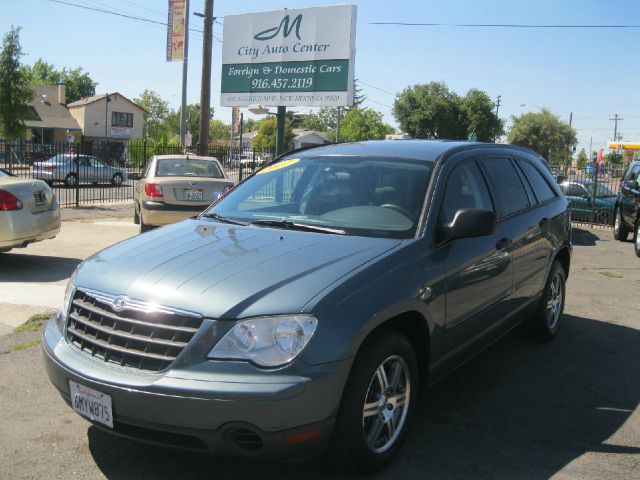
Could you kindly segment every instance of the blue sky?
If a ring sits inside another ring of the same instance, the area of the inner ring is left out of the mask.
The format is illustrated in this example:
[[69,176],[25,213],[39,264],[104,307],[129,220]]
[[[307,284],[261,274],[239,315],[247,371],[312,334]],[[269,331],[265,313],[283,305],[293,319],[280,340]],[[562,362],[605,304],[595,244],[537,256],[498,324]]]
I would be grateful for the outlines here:
[[[640,28],[610,29],[542,29],[433,27],[371,25],[380,21],[462,24],[503,24],[640,25],[640,3],[636,0],[354,0],[358,7],[356,74],[368,99],[366,105],[383,113],[387,122],[395,124],[391,111],[395,94],[410,85],[441,79],[453,90],[461,94],[474,87],[484,90],[492,97],[502,96],[500,115],[503,119],[545,106],[567,121],[573,111],[573,126],[578,131],[579,148],[588,148],[591,137],[595,150],[613,138],[613,114],[620,114],[619,130],[626,141],[640,141]],[[164,27],[42,0],[1,0],[0,33],[5,34],[12,24],[22,26],[21,41],[26,55],[22,60],[29,65],[40,57],[59,67],[83,67],[98,82],[97,93],[118,91],[133,99],[146,88],[157,91],[174,107],[179,105],[181,88],[181,64],[165,62],[166,31]],[[167,0],[65,0],[69,2],[166,22]],[[214,14],[219,17],[229,14],[320,5],[330,2],[314,0],[216,0]],[[188,102],[199,102],[202,34],[193,31],[190,36]],[[230,109],[219,106],[221,44],[214,40],[212,99],[216,118],[230,121]],[[191,0],[191,12],[202,12],[204,0]],[[191,15],[191,27],[201,29],[203,20]],[[222,25],[215,24],[214,35],[222,38]]]

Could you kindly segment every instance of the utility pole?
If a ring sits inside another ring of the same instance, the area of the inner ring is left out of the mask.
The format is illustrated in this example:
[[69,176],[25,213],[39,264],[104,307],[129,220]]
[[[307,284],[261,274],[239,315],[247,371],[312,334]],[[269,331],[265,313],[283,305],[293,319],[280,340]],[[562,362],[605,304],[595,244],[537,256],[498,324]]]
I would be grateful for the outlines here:
[[618,132],[617,134],[618,128],[618,122],[624,120],[623,118],[619,118],[618,114],[616,114],[615,113],[614,118],[609,119],[610,121],[614,121],[614,132],[613,141],[616,142],[618,141]]
[[[569,163],[569,160],[570,154],[568,151],[567,154],[565,162],[565,176],[566,174]],[[572,120],[573,114],[574,113],[570,112],[569,126],[571,129],[572,124]]]
[[499,95],[497,96],[496,107],[496,116],[500,115],[499,114],[499,109],[501,105],[501,95]]
[[204,24],[203,53],[201,83],[200,114],[199,139],[199,155],[206,155],[208,147],[209,134],[210,112],[211,78],[212,44],[213,25],[214,19],[213,14],[214,0],[205,0],[205,15],[195,14],[199,16],[203,16]]
[[189,34],[189,0],[186,0],[185,9],[186,9],[185,16],[185,24],[184,22],[185,34],[183,63],[182,86],[181,112],[180,121],[180,144],[185,147],[186,121],[187,91],[188,52]]
[[285,139],[286,117],[286,106],[277,106],[277,124],[276,147],[276,157],[284,153],[285,145]]
[[337,112],[336,121],[337,119],[336,128],[336,143],[340,143],[340,132],[341,112],[341,107],[337,107]]

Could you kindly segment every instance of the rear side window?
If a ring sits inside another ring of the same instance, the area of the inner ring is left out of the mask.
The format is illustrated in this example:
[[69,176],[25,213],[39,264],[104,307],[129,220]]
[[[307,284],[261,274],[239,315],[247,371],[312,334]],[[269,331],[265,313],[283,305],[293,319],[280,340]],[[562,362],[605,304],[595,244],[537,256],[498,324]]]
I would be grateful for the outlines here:
[[640,171],[640,165],[636,165],[636,166],[631,165],[626,174],[624,179],[625,181],[634,180],[637,175]]
[[487,171],[488,176],[497,197],[500,209],[501,217],[507,216],[520,211],[526,209],[530,206],[525,188],[515,167],[508,158],[491,157],[482,159],[482,162]]
[[455,167],[448,176],[447,182],[440,213],[440,224],[446,224],[451,223],[457,211],[463,208],[475,208],[479,209],[494,210],[489,192],[481,171],[473,161],[468,161]]
[[563,184],[561,188],[564,192],[566,196],[581,197],[586,196],[587,192],[581,187],[579,185],[573,184]]
[[543,203],[548,200],[555,198],[556,194],[535,166],[526,161],[518,160],[518,163],[524,172],[532,187],[539,202]]

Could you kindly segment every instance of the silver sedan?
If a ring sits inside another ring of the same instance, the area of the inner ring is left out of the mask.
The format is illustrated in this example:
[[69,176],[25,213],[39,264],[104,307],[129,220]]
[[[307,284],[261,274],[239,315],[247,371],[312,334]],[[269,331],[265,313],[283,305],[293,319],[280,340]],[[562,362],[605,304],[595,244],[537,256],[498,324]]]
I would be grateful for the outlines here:
[[44,181],[51,185],[55,182],[64,182],[67,187],[72,187],[79,183],[110,183],[117,187],[122,185],[127,179],[127,175],[125,170],[120,168],[109,166],[94,156],[69,154],[58,154],[44,162],[34,163],[33,177]]
[[57,201],[51,188],[42,181],[18,177],[0,169],[0,253],[6,252],[14,248],[24,247],[31,243],[55,237],[60,232],[61,222],[60,213]]

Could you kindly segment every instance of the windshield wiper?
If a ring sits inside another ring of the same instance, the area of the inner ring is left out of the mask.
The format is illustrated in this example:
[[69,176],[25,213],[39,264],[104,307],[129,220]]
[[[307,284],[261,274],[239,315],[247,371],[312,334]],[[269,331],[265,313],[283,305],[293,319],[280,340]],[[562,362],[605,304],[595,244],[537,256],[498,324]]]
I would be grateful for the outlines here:
[[256,220],[258,221],[251,222],[250,225],[261,226],[269,226],[277,228],[322,233],[343,235],[347,234],[344,230],[306,224],[297,223],[287,220]]
[[206,213],[202,214],[202,217],[211,218],[212,218],[221,222],[230,224],[247,226],[248,224],[244,222],[242,222],[228,218],[216,213],[210,212],[212,213]]

